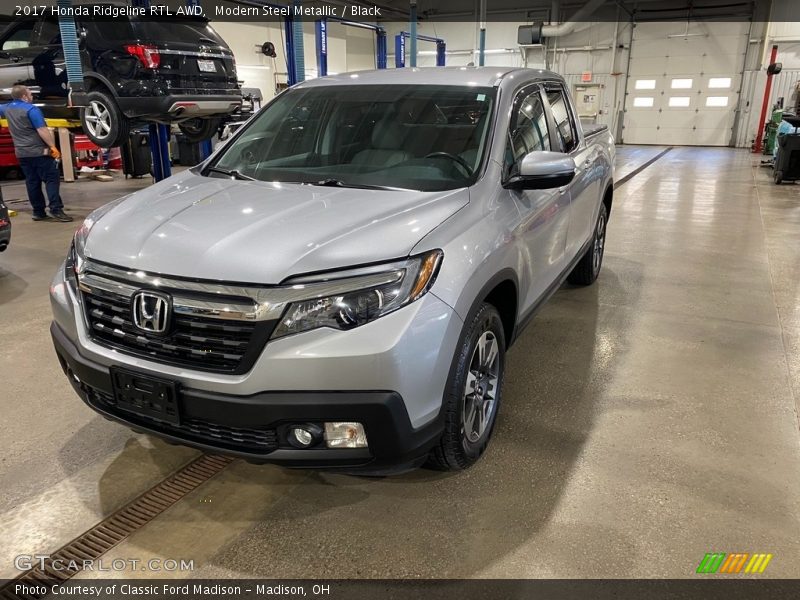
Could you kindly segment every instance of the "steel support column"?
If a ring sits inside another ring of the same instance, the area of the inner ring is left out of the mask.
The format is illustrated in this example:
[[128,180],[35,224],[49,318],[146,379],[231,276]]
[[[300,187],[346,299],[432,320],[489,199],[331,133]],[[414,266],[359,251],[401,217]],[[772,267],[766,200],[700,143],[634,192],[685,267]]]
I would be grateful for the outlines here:
[[410,7],[410,65],[412,68],[417,66],[417,43],[418,39],[417,30],[417,5],[416,0],[411,0]]
[[153,160],[153,176],[156,182],[171,176],[171,161],[169,151],[169,147],[170,129],[168,125],[152,123],[149,126],[149,140],[150,148]]
[[[293,35],[292,40],[294,47],[293,53],[296,82],[305,81],[304,43],[303,32],[303,24],[302,20],[298,15],[298,10],[302,5],[301,0],[294,0],[292,4],[293,12],[292,23]],[[287,38],[287,45],[289,43]]]
[[377,69],[387,69],[387,35],[385,29],[379,27],[376,31],[376,65]]
[[317,59],[318,76],[322,77],[326,76],[328,71],[327,58],[328,47],[327,28],[327,21],[324,17],[316,21],[315,26],[315,35]]

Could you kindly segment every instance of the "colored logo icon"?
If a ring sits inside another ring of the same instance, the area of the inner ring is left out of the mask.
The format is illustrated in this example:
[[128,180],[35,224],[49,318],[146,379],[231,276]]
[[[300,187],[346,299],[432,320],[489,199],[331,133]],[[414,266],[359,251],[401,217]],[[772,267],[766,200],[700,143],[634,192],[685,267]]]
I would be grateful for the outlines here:
[[696,573],[703,574],[735,574],[744,573],[748,574],[763,573],[773,557],[773,554],[761,553],[750,554],[748,553],[732,553],[728,554],[719,552],[717,553],[706,553],[704,557],[697,568]]

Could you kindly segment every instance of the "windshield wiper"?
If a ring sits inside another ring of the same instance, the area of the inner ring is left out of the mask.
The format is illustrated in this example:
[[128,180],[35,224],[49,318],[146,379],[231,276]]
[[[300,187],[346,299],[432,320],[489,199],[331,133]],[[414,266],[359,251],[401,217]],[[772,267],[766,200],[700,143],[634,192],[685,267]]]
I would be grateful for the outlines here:
[[384,186],[363,184],[349,183],[333,178],[329,178],[314,182],[305,182],[309,185],[329,187],[351,188],[358,189],[389,190],[397,190],[402,188],[395,188]]
[[206,169],[206,172],[213,172],[223,174],[233,178],[243,180],[256,181],[256,179],[252,177],[243,174],[236,170],[227,170],[222,168],[216,167],[210,167]]

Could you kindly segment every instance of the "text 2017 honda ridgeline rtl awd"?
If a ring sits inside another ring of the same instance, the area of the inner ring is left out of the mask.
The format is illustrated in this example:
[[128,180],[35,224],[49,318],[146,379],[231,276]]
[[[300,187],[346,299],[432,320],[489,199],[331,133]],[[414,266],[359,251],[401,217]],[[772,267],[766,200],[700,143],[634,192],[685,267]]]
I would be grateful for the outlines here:
[[201,449],[290,466],[379,471],[428,463],[440,468],[461,470],[476,461],[487,446],[500,407],[506,350],[538,307],[563,281],[591,285],[600,270],[612,197],[613,139],[603,126],[584,132],[562,78],[547,71],[487,68],[431,68],[345,74],[301,83],[276,98],[204,164],[102,207],[87,218],[52,286],[53,338],[62,367],[81,398],[96,411],[133,428]]

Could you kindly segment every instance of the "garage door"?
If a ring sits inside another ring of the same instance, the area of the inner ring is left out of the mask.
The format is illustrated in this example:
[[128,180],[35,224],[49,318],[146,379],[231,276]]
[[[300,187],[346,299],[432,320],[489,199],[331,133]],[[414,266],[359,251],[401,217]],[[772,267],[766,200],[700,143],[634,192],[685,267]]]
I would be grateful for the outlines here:
[[633,144],[654,144],[728,146],[731,139],[744,56],[747,45],[747,23],[691,23],[687,31],[686,25],[678,23],[642,23],[635,26],[627,91],[623,135],[623,142]]

